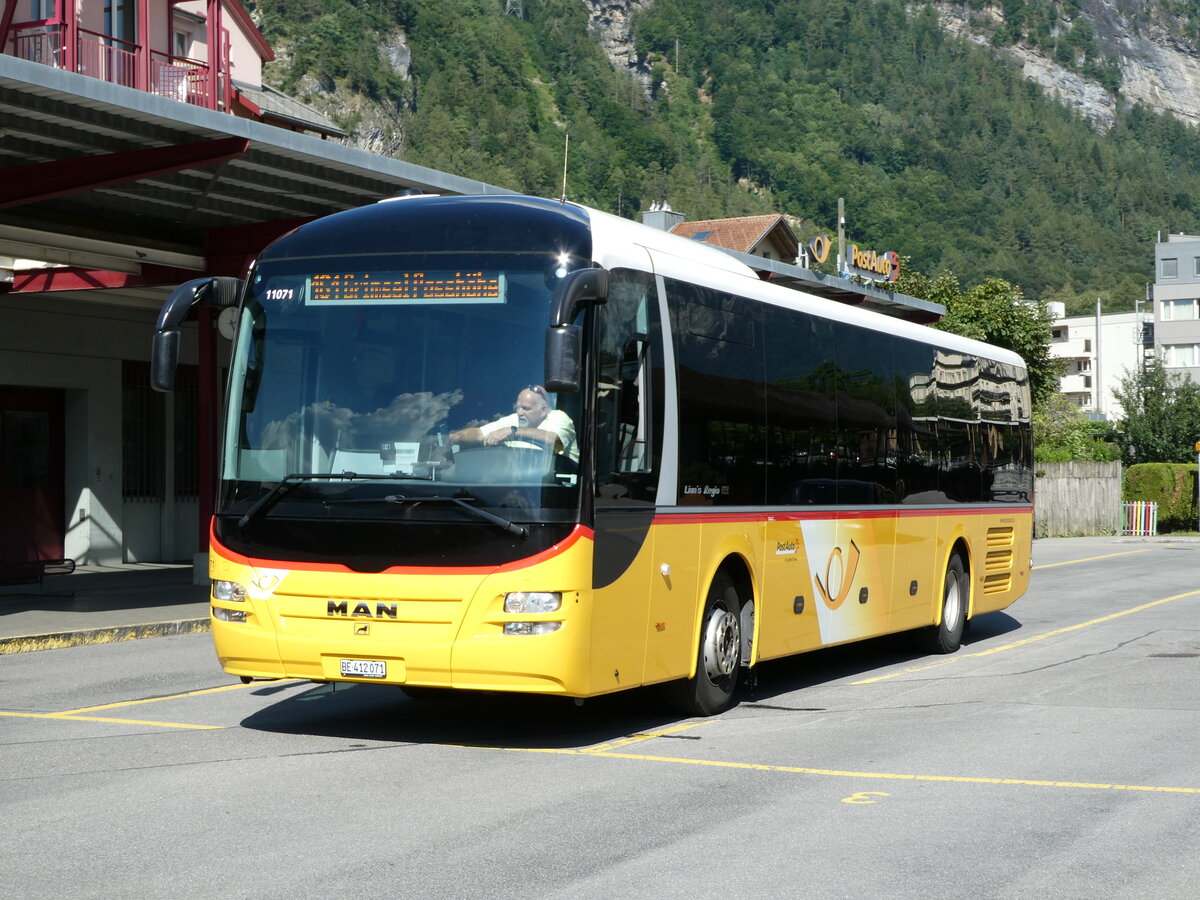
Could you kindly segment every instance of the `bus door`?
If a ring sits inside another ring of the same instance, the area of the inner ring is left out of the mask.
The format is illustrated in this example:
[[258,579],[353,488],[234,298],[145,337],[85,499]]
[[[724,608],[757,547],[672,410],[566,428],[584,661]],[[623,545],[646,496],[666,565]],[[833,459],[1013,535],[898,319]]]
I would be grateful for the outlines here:
[[593,390],[594,528],[595,532],[592,684],[597,690],[627,686],[641,682],[646,648],[640,634],[649,616],[650,585],[654,577],[652,532],[662,451],[663,379],[662,331],[653,276],[643,272],[617,268],[611,270],[608,303],[595,309],[596,368]]

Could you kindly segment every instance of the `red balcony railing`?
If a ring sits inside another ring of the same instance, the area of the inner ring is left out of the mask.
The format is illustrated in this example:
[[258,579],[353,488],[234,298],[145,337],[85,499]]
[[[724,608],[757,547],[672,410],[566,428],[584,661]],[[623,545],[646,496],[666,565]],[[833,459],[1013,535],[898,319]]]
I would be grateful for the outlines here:
[[[88,76],[129,87],[138,88],[138,60],[143,50],[140,45],[82,28],[77,28],[75,63],[75,71]],[[151,50],[149,92],[210,109],[218,108],[217,97],[212,96],[208,77],[209,67],[204,63]],[[64,26],[60,23],[39,22],[13,25],[13,55],[57,68],[67,68]],[[225,83],[220,78],[219,87]]]
[[157,94],[207,108],[215,108],[216,104],[210,95],[208,77],[208,66],[192,60],[151,51],[151,91]]
[[85,75],[128,87],[137,87],[137,71],[138,45],[126,41],[80,28],[78,28],[77,71]]
[[39,25],[15,26],[14,31],[14,55],[20,58],[63,69],[64,54],[62,25]]

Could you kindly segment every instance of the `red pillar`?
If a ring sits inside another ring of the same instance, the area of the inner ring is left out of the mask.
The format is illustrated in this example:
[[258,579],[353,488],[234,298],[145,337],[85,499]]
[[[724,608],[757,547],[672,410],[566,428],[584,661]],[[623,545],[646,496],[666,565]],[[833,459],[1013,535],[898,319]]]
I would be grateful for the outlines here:
[[138,89],[148,92],[152,91],[151,72],[151,45],[149,3],[144,1],[137,4],[137,39],[138,47],[136,61],[135,85]]
[[78,61],[77,57],[78,43],[77,20],[77,12],[74,0],[59,0],[63,27],[62,31],[63,49],[63,68],[68,71],[73,72],[77,71]]
[[207,90],[211,108],[217,108],[218,94],[218,74],[220,66],[221,52],[221,35],[219,25],[221,6],[221,0],[207,0],[206,26],[207,56],[208,71],[207,76]]

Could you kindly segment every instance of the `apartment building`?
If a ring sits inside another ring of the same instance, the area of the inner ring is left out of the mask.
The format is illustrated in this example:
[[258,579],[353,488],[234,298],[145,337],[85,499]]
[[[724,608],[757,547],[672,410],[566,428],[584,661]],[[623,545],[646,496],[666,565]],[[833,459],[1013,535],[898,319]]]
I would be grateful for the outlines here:
[[1168,234],[1165,240],[1158,240],[1155,245],[1155,280],[1153,291],[1155,348],[1169,371],[1185,375],[1193,380],[1200,381],[1200,236],[1183,234]]
[[1122,411],[1114,392],[1129,373],[1136,370],[1143,355],[1146,334],[1140,315],[1135,312],[1066,317],[1062,303],[1049,303],[1053,317],[1051,355],[1067,362],[1060,380],[1060,391],[1091,418],[1113,420],[1121,418]]

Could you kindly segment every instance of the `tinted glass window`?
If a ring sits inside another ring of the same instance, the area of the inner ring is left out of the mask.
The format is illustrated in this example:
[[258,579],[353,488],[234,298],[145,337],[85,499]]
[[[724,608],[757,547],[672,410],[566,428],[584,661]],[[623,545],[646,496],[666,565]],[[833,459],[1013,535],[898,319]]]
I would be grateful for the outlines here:
[[834,327],[837,364],[837,400],[839,445],[838,504],[853,505],[896,502],[896,379],[892,336],[839,324]]
[[597,309],[598,337],[598,363],[595,407],[596,450],[595,467],[597,502],[653,502],[656,494],[660,459],[663,412],[663,368],[660,319],[654,281],[649,274],[616,269],[611,273],[608,301]]
[[981,367],[980,389],[978,393],[981,418],[979,448],[982,471],[982,485],[983,499],[1001,502],[1028,503],[1032,497],[1032,475],[1028,454],[1028,422],[1022,420],[1026,374],[1012,366],[985,361]]
[[938,349],[936,356],[935,370],[936,392],[936,425],[938,456],[938,489],[950,501],[974,501],[981,499],[981,472],[977,444],[979,420],[976,404],[979,381],[979,362],[973,355]]
[[895,368],[897,383],[897,496],[902,502],[919,504],[939,502],[944,499],[938,489],[937,466],[936,393],[934,379],[934,352],[933,347],[898,337],[894,342]]
[[777,307],[764,307],[766,354],[766,391],[768,435],[767,502],[771,504],[831,504],[837,502],[836,480],[838,473],[838,425],[836,399],[836,368],[833,325],[830,321]]
[[746,300],[693,285],[667,280],[667,294],[674,336],[679,392],[679,503],[684,504],[760,504],[764,501],[765,415],[760,308]]
[[[507,254],[396,254],[386,258],[293,259],[261,264],[249,286],[233,355],[223,477],[223,512],[241,514],[286,474],[304,475],[304,484],[287,492],[268,514],[281,517],[395,518],[397,512],[383,499],[403,493],[409,517],[462,518],[456,503],[418,501],[422,495],[469,497],[472,504],[499,509],[505,517],[547,521],[576,517],[579,452],[575,426],[583,420],[579,393],[549,394],[541,388],[549,298],[558,277],[557,258],[551,253]],[[517,434],[521,429],[553,435],[549,446]],[[537,401],[533,413],[520,406],[531,397]],[[371,480],[340,479],[346,474],[374,476]],[[402,493],[384,478],[405,484]]]

